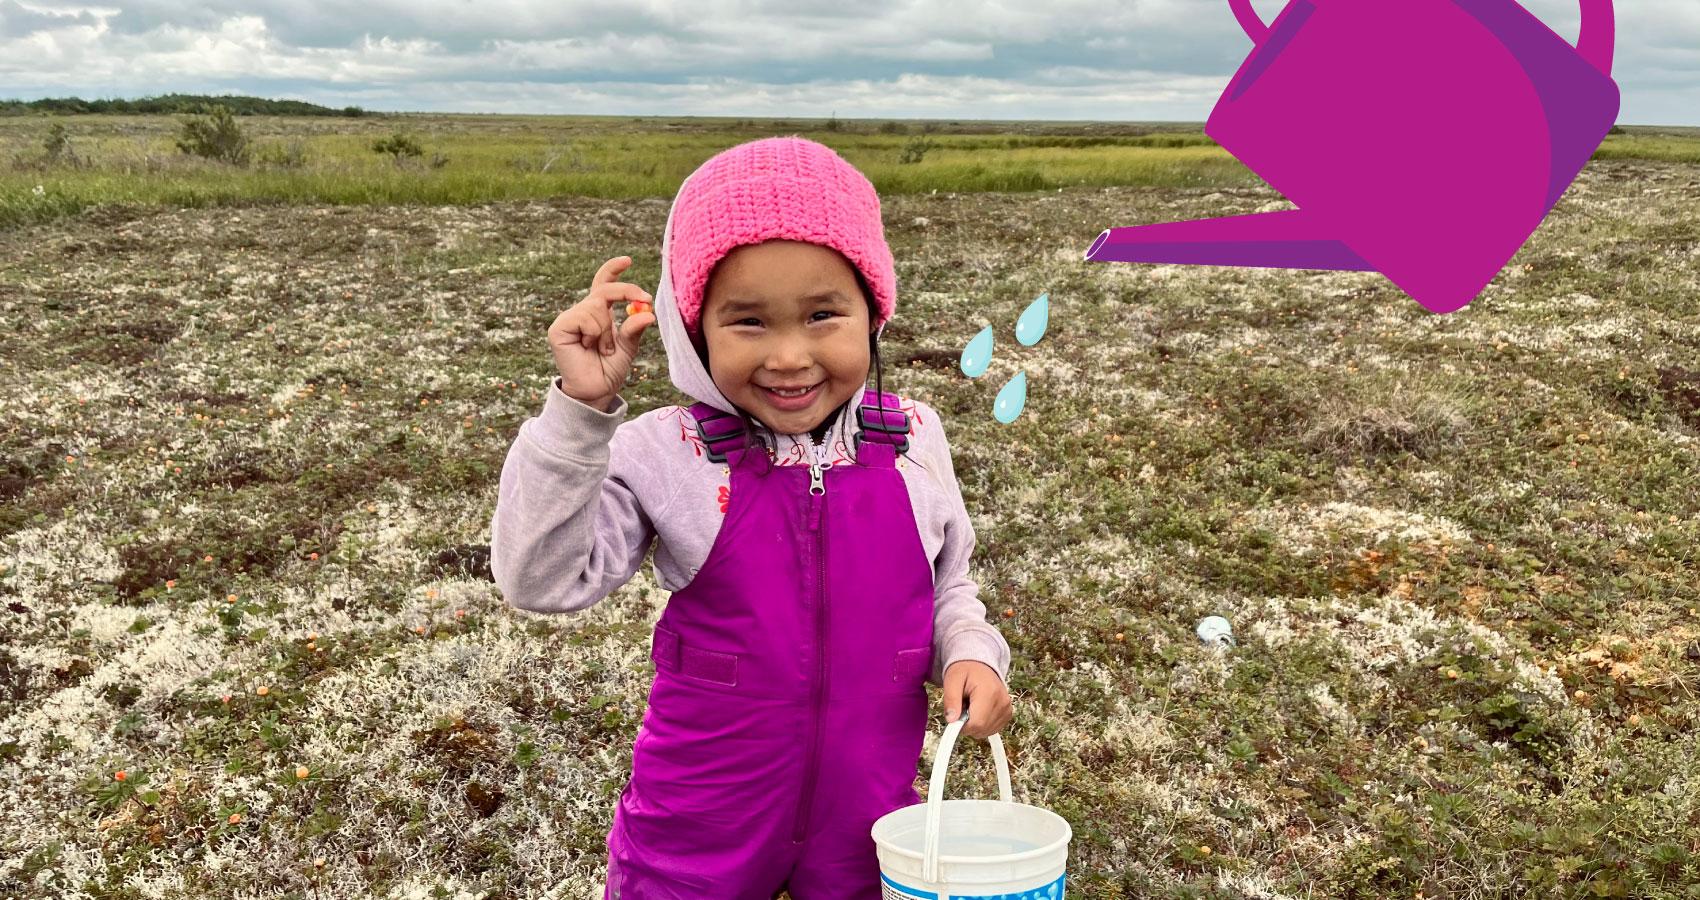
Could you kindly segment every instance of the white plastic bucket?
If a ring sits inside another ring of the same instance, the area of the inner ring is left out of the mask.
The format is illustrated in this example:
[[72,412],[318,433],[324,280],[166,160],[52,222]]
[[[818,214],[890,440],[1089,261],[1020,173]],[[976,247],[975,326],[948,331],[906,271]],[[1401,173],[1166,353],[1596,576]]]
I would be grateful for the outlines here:
[[882,873],[883,900],[1059,900],[1063,897],[1067,849],[1073,832],[1066,820],[1051,811],[1013,801],[1007,761],[999,736],[989,737],[995,763],[1000,800],[942,800],[948,762],[956,737],[968,720],[966,714],[946,727],[935,757],[926,802],[895,810],[879,818],[871,828]]

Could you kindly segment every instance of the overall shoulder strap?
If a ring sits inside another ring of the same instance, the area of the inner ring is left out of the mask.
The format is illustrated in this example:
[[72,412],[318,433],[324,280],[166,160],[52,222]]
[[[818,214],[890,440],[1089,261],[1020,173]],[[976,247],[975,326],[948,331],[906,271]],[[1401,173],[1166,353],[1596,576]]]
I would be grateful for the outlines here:
[[902,410],[900,396],[889,392],[880,394],[872,390],[866,390],[858,410],[858,425],[854,439],[854,448],[859,458],[861,444],[865,441],[891,445],[894,455],[908,450],[909,416]]
[[742,421],[738,416],[722,411],[706,403],[698,402],[688,408],[695,421],[697,430],[709,460],[716,463],[726,463],[726,450],[742,445],[745,431]]

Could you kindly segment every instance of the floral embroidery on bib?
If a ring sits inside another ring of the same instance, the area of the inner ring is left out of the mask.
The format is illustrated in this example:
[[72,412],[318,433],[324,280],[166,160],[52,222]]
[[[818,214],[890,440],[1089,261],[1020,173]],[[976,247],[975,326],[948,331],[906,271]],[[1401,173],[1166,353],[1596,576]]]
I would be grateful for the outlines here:
[[687,407],[673,406],[661,411],[660,418],[674,420],[679,430],[680,441],[690,444],[698,457],[705,457],[705,451],[704,444],[696,429],[696,424]]

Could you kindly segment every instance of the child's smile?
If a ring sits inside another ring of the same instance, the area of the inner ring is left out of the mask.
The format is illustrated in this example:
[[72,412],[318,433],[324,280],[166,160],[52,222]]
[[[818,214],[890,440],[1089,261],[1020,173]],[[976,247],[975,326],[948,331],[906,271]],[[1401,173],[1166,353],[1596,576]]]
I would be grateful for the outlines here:
[[818,391],[824,381],[811,386],[786,389],[775,386],[765,386],[761,388],[770,395],[768,399],[770,404],[782,410],[793,411],[807,409],[818,396]]
[[833,411],[864,389],[870,365],[868,300],[852,264],[834,249],[816,244],[783,239],[735,248],[718,263],[707,285],[701,321],[711,376],[726,398],[777,432],[794,434],[812,431]]

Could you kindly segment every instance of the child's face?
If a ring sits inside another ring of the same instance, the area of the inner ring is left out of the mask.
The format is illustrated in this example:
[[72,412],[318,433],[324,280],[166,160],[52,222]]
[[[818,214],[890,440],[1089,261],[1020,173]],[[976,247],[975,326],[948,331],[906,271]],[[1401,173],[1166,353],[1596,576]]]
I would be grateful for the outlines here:
[[[775,240],[735,248],[717,264],[706,287],[701,321],[711,376],[724,396],[778,433],[810,432],[841,404],[863,390],[869,371],[869,311],[851,262],[828,246],[789,240]],[[773,389],[805,388],[800,397],[780,396]]]

